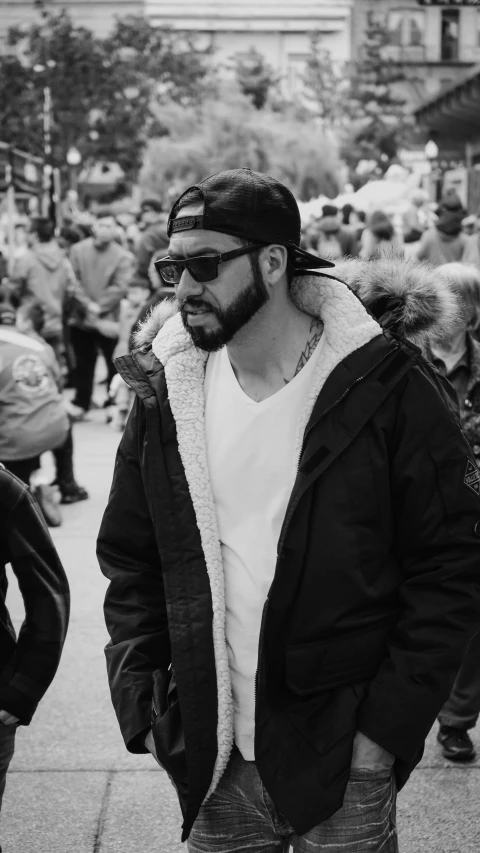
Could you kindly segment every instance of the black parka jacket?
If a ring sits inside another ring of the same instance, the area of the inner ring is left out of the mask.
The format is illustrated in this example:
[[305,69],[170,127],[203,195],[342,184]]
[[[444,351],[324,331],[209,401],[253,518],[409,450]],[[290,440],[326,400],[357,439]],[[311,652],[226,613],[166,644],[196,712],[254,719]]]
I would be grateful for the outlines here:
[[[355,731],[359,730],[396,756],[396,780],[401,787],[421,757],[426,736],[449,693],[467,644],[480,625],[480,473],[476,478],[471,451],[461,432],[448,393],[417,347],[377,329],[371,339],[342,358],[327,378],[313,406],[304,436],[297,476],[279,541],[276,572],[263,613],[257,673],[255,754],[258,771],[275,804],[300,835],[340,809],[348,779]],[[197,483],[187,478],[192,458],[202,471],[202,447],[195,446],[203,426],[196,423],[202,366],[194,383],[180,353],[174,372],[158,358],[157,341],[116,362],[120,371],[137,395],[118,453],[111,493],[99,536],[98,554],[102,570],[110,581],[104,609],[111,640],[106,651],[112,698],[128,750],[145,753],[144,739],[151,724],[159,759],[175,784],[184,816],[183,839],[187,838],[200,806],[217,782],[227,760],[233,737],[224,666],[218,632],[223,598],[216,585],[208,526],[208,499],[202,515],[201,495],[209,489],[208,478]],[[325,333],[348,337],[351,321],[335,308],[331,327],[326,323],[334,300],[356,301],[357,320],[370,315],[345,286],[314,275],[296,286],[297,305],[325,320]],[[185,408],[183,425],[176,407],[182,393]],[[181,325],[174,317],[168,324],[181,339]]]
[[[29,489],[24,483],[0,464],[0,708],[19,718],[21,725],[29,725],[41,700],[55,676],[60,660],[68,626],[70,607],[70,595],[67,577],[39,506]],[[16,577],[24,603],[25,617],[17,638],[6,604],[8,583],[6,567],[9,563]]]

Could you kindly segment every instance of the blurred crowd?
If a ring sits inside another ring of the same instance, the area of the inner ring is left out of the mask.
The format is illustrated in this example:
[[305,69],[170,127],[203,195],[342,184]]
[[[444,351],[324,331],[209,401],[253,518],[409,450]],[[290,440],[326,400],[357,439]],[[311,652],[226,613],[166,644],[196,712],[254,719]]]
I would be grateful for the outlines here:
[[[109,208],[98,209],[96,214],[65,210],[62,227],[56,230],[52,222],[42,218],[19,218],[15,224],[13,245],[7,245],[6,227],[0,235],[0,462],[31,484],[50,524],[61,523],[60,504],[88,499],[88,495],[74,472],[74,423],[87,417],[92,406],[105,408],[105,420],[118,430],[123,430],[132,402],[132,393],[115,369],[115,359],[127,354],[133,345],[132,333],[154,304],[174,292],[163,284],[154,267],[155,260],[168,254],[167,216],[158,198],[145,198],[137,212],[114,215]],[[480,345],[478,341],[480,294],[480,218],[467,212],[455,192],[447,192],[437,207],[431,205],[425,191],[416,189],[400,218],[377,209],[368,215],[348,204],[341,209],[326,203],[321,216],[303,225],[303,247],[312,253],[337,261],[349,256],[367,261],[385,257],[405,257],[439,267],[465,299],[465,323],[431,357],[458,392],[460,412],[469,438],[480,460],[480,429]],[[42,481],[41,454],[53,451],[56,475],[54,483]]]
[[455,190],[447,190],[438,205],[431,205],[427,192],[417,188],[411,195],[408,206],[400,215],[392,214],[380,209],[372,211],[367,217],[364,211],[354,209],[350,203],[339,209],[331,203],[323,207],[321,216],[311,220],[303,229],[303,245],[308,251],[334,260],[346,255],[368,260],[375,259],[389,252],[399,256],[412,257],[438,266],[445,263],[462,262],[480,265],[479,233],[480,229],[480,216],[468,214]]

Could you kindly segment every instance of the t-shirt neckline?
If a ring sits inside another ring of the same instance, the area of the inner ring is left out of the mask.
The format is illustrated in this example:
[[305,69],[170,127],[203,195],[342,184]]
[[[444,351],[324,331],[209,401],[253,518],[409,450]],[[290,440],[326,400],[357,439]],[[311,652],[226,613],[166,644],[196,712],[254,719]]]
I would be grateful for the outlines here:
[[221,350],[219,354],[225,361],[225,366],[233,386],[237,395],[246,404],[250,407],[259,410],[264,410],[277,404],[277,402],[282,402],[295,392],[300,382],[305,381],[308,375],[314,370],[314,366],[318,359],[325,340],[325,333],[323,332],[321,337],[314,352],[302,369],[290,382],[268,397],[260,401],[253,400],[242,388],[236,376],[228,355],[227,347],[226,346]]

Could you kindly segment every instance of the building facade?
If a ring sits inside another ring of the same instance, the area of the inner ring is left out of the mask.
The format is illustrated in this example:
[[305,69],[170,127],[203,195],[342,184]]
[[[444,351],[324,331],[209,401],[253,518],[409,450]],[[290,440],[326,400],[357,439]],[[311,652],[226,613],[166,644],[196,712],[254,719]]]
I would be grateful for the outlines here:
[[[246,56],[252,47],[260,52],[279,75],[287,92],[293,94],[302,87],[303,75],[313,33],[319,33],[321,43],[330,53],[333,61],[340,65],[359,58],[369,11],[386,20],[391,34],[390,57],[401,66],[406,78],[402,93],[412,108],[440,94],[465,77],[473,66],[480,63],[480,0],[336,0],[247,0],[104,0],[46,0],[47,9],[68,9],[76,23],[89,27],[100,35],[106,35],[116,18],[131,14],[144,14],[157,26],[195,33],[200,45],[213,46],[215,62],[226,63],[235,55]],[[29,23],[39,18],[33,0],[0,0],[0,41],[9,26]]]
[[391,36],[391,44],[388,50],[390,57],[401,65],[407,81],[402,91],[413,108],[424,101],[440,94],[465,77],[474,65],[480,63],[480,0],[356,0],[354,7],[354,29],[353,56],[358,58],[369,11],[387,20]]
[[211,44],[215,52],[215,59],[220,62],[228,61],[234,55],[246,55],[252,47],[258,50],[278,73],[289,91],[293,92],[300,86],[313,34],[319,33],[323,46],[331,53],[334,62],[343,63],[350,60],[352,51],[352,19],[354,0],[300,0],[294,4],[289,0],[244,0],[240,3],[236,0],[209,0],[205,3],[198,0],[145,0],[145,12],[156,25],[191,31],[200,34],[206,44]]
[[[350,60],[352,52],[352,20],[354,0],[300,0],[296,3],[286,0],[210,0],[205,2],[201,0],[48,0],[47,9],[67,9],[77,23],[91,28],[100,35],[106,34],[116,18],[131,14],[144,14],[157,26],[196,33],[200,45],[213,47],[215,62],[226,63],[235,55],[247,55],[252,47],[262,54],[279,75],[288,91],[293,92],[301,86],[305,63],[309,54],[312,35],[318,31],[323,45],[331,53],[333,60],[340,64]],[[0,0],[0,39],[11,25],[27,24],[39,19],[32,0]]]

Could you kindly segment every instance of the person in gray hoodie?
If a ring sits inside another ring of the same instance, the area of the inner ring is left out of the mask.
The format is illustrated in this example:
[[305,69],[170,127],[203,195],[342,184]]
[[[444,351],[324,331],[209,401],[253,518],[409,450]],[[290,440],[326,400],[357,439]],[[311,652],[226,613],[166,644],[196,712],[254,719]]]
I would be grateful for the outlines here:
[[70,259],[76,276],[91,301],[87,311],[80,311],[71,319],[70,337],[75,356],[76,367],[74,384],[76,392],[73,402],[79,418],[90,408],[97,355],[101,351],[107,365],[107,388],[116,372],[112,357],[118,339],[103,333],[105,324],[97,324],[98,320],[118,321],[121,300],[125,297],[132,272],[133,258],[130,253],[116,242],[117,225],[115,219],[107,208],[98,212],[94,228],[94,236],[77,243],[70,249]]
[[16,261],[12,277],[20,302],[34,301],[40,304],[44,310],[45,319],[41,335],[53,349],[60,365],[64,360],[64,317],[71,304],[77,304],[84,312],[89,310],[90,300],[85,294],[73,271],[71,264],[62,251],[54,237],[54,223],[45,218],[31,219],[27,235],[29,249]]
[[44,311],[45,320],[41,334],[45,341],[51,346],[60,365],[64,364],[65,352],[64,327],[65,315],[73,304],[84,312],[88,311],[91,301],[85,293],[77,279],[69,261],[55,239],[55,226],[51,220],[39,217],[30,221],[27,234],[28,250],[16,262],[13,270],[12,281],[16,288],[16,293],[21,303],[36,302],[40,304]]

